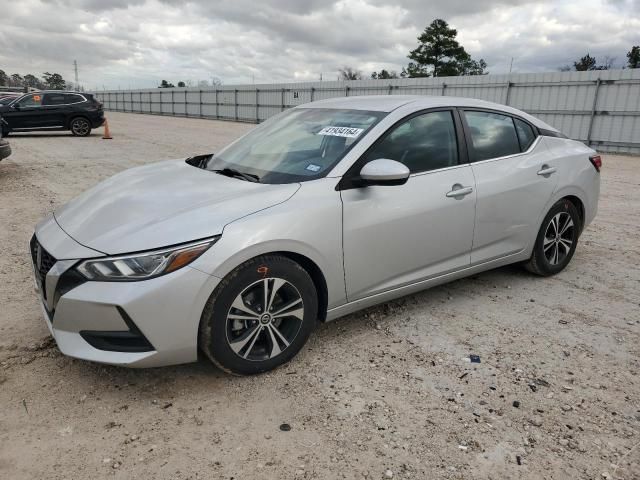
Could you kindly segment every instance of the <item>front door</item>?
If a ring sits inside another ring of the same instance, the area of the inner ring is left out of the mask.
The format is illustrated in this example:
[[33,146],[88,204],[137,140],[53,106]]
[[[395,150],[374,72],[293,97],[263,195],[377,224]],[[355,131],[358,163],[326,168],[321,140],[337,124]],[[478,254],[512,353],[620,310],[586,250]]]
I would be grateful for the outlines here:
[[358,169],[368,161],[385,158],[401,161],[411,170],[411,176],[406,184],[395,186],[371,186],[341,190],[343,206],[344,264],[348,301],[355,300],[464,268],[469,266],[475,215],[475,186],[472,172],[464,157],[459,152],[459,125],[450,109],[417,114],[398,124],[374,145],[356,165]]
[[11,105],[11,110],[3,114],[3,116],[9,125],[11,129],[22,129],[37,128],[42,125],[42,108],[43,94],[39,93],[34,93],[22,97],[17,101]]

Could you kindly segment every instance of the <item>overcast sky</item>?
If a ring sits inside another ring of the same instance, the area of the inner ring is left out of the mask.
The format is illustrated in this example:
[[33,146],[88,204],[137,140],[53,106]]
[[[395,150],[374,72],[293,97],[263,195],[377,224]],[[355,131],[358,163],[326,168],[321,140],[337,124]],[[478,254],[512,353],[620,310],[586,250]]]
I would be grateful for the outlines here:
[[485,58],[490,73],[507,73],[513,56],[513,72],[532,72],[556,70],[588,52],[600,59],[606,55],[616,57],[616,64],[621,67],[632,45],[640,45],[640,0],[434,0],[137,0],[0,0],[0,68],[9,74],[59,72],[68,80],[73,80],[73,59],[78,60],[80,81],[86,88],[155,87],[163,78],[173,82],[206,80],[216,75],[226,84],[238,83],[318,80],[322,72],[324,80],[335,80],[338,68],[344,65],[353,66],[366,74],[384,68],[400,71],[407,63],[406,54],[417,45],[416,37],[435,18],[443,18],[458,30],[458,39],[474,58]]

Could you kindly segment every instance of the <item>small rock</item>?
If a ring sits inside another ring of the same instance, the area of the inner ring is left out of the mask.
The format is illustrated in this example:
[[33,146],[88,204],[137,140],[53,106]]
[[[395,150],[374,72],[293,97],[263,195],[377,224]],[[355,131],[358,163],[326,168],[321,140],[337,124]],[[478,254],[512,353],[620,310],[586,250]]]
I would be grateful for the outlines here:
[[563,405],[562,405],[561,409],[566,412],[573,410],[571,409],[573,408],[569,405],[565,405],[567,404]]
[[279,426],[279,427],[281,431],[283,431],[287,432],[291,430],[291,426],[289,424],[285,423],[284,423]]
[[541,417],[537,415],[532,417],[528,420],[531,425],[538,427],[542,426],[543,421]]
[[120,468],[121,464],[120,462],[115,462],[112,464],[112,468],[115,469],[116,469]]
[[393,478],[394,475],[392,471],[388,469],[388,470],[385,471],[385,478],[389,479]]
[[519,408],[520,406],[520,402],[518,400],[514,400],[512,404],[514,406],[512,407]]

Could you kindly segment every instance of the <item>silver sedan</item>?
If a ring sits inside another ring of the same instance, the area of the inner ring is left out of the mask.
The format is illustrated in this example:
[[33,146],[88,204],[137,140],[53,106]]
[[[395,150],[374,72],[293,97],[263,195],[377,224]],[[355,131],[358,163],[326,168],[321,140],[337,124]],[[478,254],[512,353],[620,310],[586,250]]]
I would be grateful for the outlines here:
[[127,170],[95,186],[40,222],[30,243],[36,282],[47,324],[61,351],[69,356],[115,365],[146,367],[196,361],[199,348],[217,365],[233,374],[251,374],[270,370],[294,357],[317,325],[366,307],[485,270],[521,261],[535,275],[554,275],[565,268],[573,256],[581,232],[597,214],[601,160],[594,151],[534,117],[511,107],[465,98],[402,96],[367,96],[324,100],[296,107],[268,120],[218,153],[152,164]]

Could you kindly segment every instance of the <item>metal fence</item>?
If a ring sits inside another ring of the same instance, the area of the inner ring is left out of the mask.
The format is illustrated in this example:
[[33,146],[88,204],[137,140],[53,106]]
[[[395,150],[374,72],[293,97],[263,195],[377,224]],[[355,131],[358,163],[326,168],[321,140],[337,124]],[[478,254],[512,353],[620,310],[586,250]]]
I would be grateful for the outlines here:
[[258,123],[281,111],[304,103],[327,98],[362,95],[387,94],[445,95],[477,98],[509,105],[527,112],[554,126],[570,137],[581,141],[603,152],[640,154],[640,69],[602,71],[448,77],[409,79],[340,81],[252,85],[232,85],[215,88],[185,88],[101,91],[95,93],[107,110],[114,111],[227,120]]

